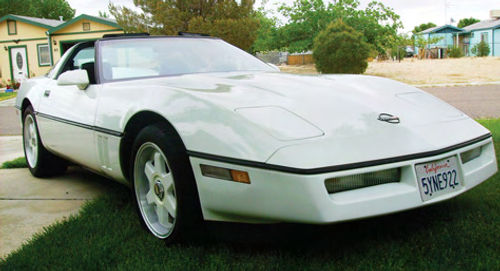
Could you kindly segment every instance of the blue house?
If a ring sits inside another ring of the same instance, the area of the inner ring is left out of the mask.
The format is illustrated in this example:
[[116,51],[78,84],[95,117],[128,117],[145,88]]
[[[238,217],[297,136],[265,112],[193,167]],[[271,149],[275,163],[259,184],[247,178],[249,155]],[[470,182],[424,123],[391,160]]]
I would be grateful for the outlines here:
[[[425,30],[416,34],[416,38],[421,38],[427,40],[434,38],[440,38],[440,40],[435,43],[429,44],[426,49],[437,53],[436,57],[443,58],[445,50],[452,46],[456,46],[457,42],[458,42],[457,38],[459,33],[463,32],[463,29],[450,25],[444,25],[442,26],[438,26],[431,28]],[[419,47],[414,51],[418,54]]]
[[500,18],[493,18],[493,19],[482,21],[472,25],[463,28],[463,32],[460,33],[459,43],[460,47],[464,49],[464,54],[469,56],[473,55],[471,49],[476,45],[482,41],[485,41],[488,45],[490,49],[490,56],[500,56]]

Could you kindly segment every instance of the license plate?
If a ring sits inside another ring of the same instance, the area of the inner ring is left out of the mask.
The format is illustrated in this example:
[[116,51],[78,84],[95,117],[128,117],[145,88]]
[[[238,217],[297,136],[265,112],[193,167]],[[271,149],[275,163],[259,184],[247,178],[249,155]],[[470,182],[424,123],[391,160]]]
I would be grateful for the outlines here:
[[421,195],[423,202],[460,189],[462,184],[462,177],[459,170],[458,164],[458,160],[455,156],[427,163],[419,164],[415,166],[417,179]]

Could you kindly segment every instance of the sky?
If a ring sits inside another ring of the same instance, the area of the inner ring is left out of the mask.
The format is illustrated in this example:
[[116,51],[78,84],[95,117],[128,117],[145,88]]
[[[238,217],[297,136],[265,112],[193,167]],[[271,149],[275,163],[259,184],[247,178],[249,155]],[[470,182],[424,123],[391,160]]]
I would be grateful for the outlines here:
[[[484,20],[489,18],[489,11],[492,9],[500,9],[500,0],[378,0],[385,5],[393,8],[397,14],[401,15],[401,20],[405,28],[400,32],[409,32],[417,25],[423,23],[432,22],[438,25],[449,24],[452,17],[455,21],[455,26],[459,19],[464,18],[472,17]],[[72,7],[76,9],[77,15],[83,13],[91,15],[98,15],[98,11],[108,11],[107,7],[109,2],[117,5],[135,8],[132,0],[67,0]],[[275,1],[277,0],[266,0],[265,8],[271,10],[281,3],[292,3],[294,0]],[[372,0],[360,0],[363,7]],[[259,7],[263,0],[256,0],[255,7]],[[333,2],[333,0],[323,0],[326,2]]]

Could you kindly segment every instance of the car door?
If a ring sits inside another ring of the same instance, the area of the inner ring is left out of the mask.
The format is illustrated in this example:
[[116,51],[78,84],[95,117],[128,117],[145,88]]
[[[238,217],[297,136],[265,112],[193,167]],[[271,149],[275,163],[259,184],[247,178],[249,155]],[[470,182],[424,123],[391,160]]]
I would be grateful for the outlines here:
[[68,70],[81,69],[84,67],[93,66],[95,54],[93,44],[83,44],[75,47],[64,61],[56,75],[52,78],[43,91],[43,95],[40,101],[37,117],[39,129],[44,146],[51,151],[65,158],[92,169],[99,170],[95,145],[95,138],[94,125],[97,102],[100,85],[95,84],[95,80],[91,78],[93,75],[93,68],[88,72],[92,74],[89,78],[91,84],[84,90],[79,89],[76,85],[66,86],[61,86],[57,84],[57,80],[58,76]]

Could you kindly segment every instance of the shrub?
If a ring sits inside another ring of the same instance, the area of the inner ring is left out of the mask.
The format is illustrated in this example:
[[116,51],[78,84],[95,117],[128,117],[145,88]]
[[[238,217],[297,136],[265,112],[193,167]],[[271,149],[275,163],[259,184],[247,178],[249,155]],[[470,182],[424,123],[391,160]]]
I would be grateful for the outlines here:
[[315,37],[313,45],[313,57],[315,61],[317,70],[322,73],[354,73],[359,74],[364,72],[368,65],[367,59],[370,52],[370,46],[365,41],[363,35],[344,23],[340,20],[329,24],[327,28],[322,31]]
[[488,56],[490,52],[490,50],[489,46],[485,41],[481,41],[481,42],[475,45],[471,50],[472,53],[477,56],[481,57]]
[[448,49],[448,57],[453,58],[458,58],[463,57],[463,53],[461,49],[458,47],[454,46],[450,46]]

